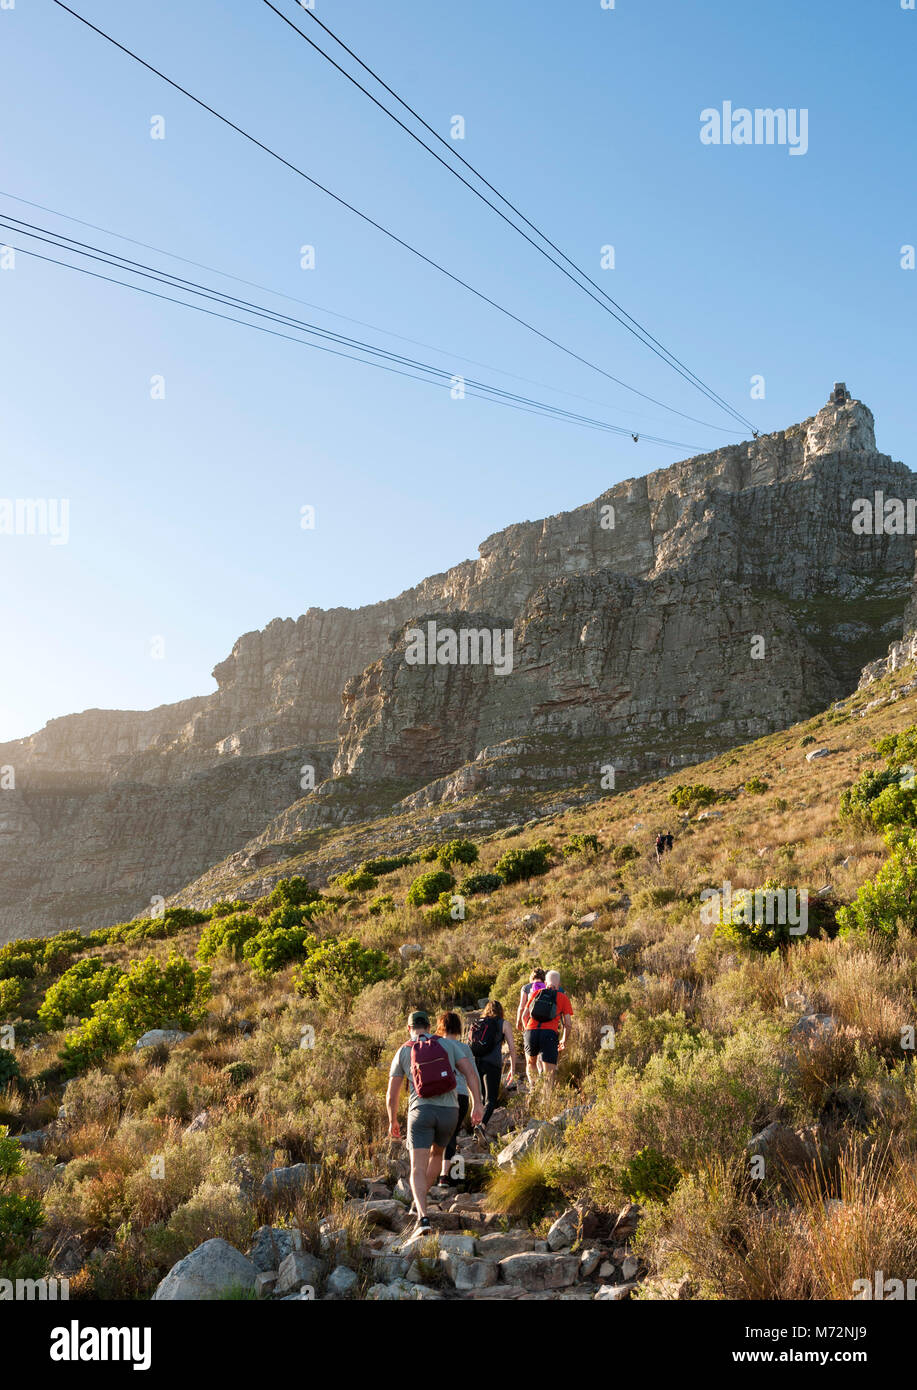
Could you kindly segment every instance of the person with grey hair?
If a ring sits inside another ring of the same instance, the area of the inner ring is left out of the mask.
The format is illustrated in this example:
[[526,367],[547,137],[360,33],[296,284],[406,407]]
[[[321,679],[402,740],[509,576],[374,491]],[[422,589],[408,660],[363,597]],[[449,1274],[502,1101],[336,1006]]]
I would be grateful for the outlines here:
[[[572,1034],[572,1004],[561,986],[560,973],[552,969],[545,975],[545,988],[529,995],[523,1014],[524,1046],[529,1084],[533,1085],[540,1071],[547,1089],[552,1086],[560,1051],[564,1050]],[[562,1023],[563,1035],[559,1032]]]

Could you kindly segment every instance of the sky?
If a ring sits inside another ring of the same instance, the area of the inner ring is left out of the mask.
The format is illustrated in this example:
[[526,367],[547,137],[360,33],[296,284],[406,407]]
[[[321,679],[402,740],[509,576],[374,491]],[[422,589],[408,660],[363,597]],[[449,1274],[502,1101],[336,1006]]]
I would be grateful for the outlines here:
[[[146,708],[216,689],[210,673],[240,634],[315,607],[356,606],[385,598],[476,553],[479,542],[506,525],[574,508],[622,480],[749,435],[556,271],[258,0],[69,0],[73,8],[301,169],[488,296],[603,370],[575,361],[408,253],[46,0],[0,0],[0,211],[529,397],[677,442],[666,448],[453,394],[127,290],[21,254],[26,248],[77,261],[1,227],[0,288],[0,506],[29,498],[68,506],[57,535],[0,534],[0,741],[30,734],[51,718],[88,708]],[[814,414],[840,379],[876,413],[878,448],[917,468],[913,375],[915,271],[902,268],[902,247],[917,242],[913,146],[917,13],[893,0],[773,0],[768,6],[676,0],[468,0],[461,6],[418,0],[315,0],[315,13],[609,294],[760,431],[779,429]],[[724,104],[808,112],[808,148],[701,143],[701,112]],[[292,0],[274,1],[355,72],[357,68]],[[610,382],[605,371],[672,408],[666,410]],[[600,268],[605,246],[614,246],[614,269]],[[161,249],[133,248],[112,232]]]

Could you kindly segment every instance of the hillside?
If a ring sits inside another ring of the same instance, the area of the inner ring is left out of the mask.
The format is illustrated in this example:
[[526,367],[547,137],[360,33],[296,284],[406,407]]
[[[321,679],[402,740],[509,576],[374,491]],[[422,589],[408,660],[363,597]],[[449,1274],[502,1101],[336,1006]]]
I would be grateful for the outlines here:
[[[917,1258],[917,1098],[912,1061],[917,998],[917,802],[909,759],[917,760],[917,667],[901,647],[859,689],[820,713],[690,768],[568,808],[546,805],[533,824],[474,835],[477,862],[455,865],[454,878],[519,869],[507,851],[530,850],[530,878],[465,886],[463,920],[450,916],[451,900],[413,907],[405,899],[417,875],[442,869],[432,859],[359,868],[390,830],[389,856],[413,839],[454,840],[458,824],[416,820],[407,836],[396,820],[338,834],[332,857],[357,873],[314,892],[287,876],[267,898],[196,914],[187,909],[106,932],[11,943],[0,954],[0,1011],[15,1027],[16,1072],[0,1097],[0,1122],[22,1137],[24,1171],[7,1179],[11,1191],[40,1203],[41,1226],[0,1231],[0,1262],[8,1272],[48,1268],[70,1275],[72,1298],[149,1297],[172,1269],[159,1296],[290,1296],[304,1286],[320,1297],[851,1299],[857,1278],[910,1278]],[[460,1009],[468,1019],[486,996],[502,1000],[512,1018],[519,988],[534,965],[557,966],[574,1003],[574,1031],[552,1092],[506,1092],[483,1142],[461,1140],[466,1182],[433,1206],[434,1236],[405,1243],[404,1149],[388,1138],[383,1104],[387,1069],[411,1008]],[[794,938],[729,930],[705,909],[704,888],[761,889],[767,881],[810,892],[809,932]],[[163,1026],[184,1032],[136,1050],[138,1035]],[[671,828],[675,848],[656,863],[654,837]],[[176,1271],[175,1264],[214,1238],[233,1247],[210,1246]],[[86,1025],[93,991],[102,1002]]]
[[[304,866],[321,883],[375,821],[380,845],[396,833],[407,844],[449,822],[483,834],[601,794],[603,765],[629,786],[805,718],[854,687],[860,670],[905,633],[914,569],[914,536],[855,532],[850,522],[855,499],[913,494],[914,474],[876,449],[872,413],[840,389],[816,415],[783,431],[732,445],[620,483],[573,512],[511,526],[482,542],[479,555],[384,602],[356,610],[316,610],[244,635],[214,671],[217,692],[146,712],[94,710],[54,720],[32,737],[0,746],[0,765],[16,776],[0,793],[0,940],[109,923],[149,909],[154,899],[208,903],[221,894],[255,896],[264,891],[258,869]],[[408,660],[409,630],[420,622],[455,631],[512,634],[511,670],[488,661],[415,664]]]

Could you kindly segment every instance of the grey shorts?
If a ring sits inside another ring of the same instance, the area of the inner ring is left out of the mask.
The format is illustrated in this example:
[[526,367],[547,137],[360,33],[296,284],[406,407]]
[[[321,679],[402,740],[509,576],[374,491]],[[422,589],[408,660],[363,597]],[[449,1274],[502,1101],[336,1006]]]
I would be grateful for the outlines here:
[[458,1105],[435,1105],[423,1102],[409,1109],[407,1131],[407,1145],[409,1149],[430,1149],[433,1145],[444,1148],[448,1145],[455,1131],[459,1115]]

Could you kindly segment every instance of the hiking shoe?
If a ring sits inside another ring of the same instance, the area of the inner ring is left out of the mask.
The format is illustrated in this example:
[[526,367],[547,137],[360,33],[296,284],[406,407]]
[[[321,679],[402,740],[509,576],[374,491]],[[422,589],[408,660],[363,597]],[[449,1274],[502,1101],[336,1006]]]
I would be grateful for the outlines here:
[[473,1132],[474,1138],[480,1143],[486,1143],[487,1139],[486,1130],[483,1124],[479,1123],[474,1126]]
[[432,1226],[429,1217],[425,1216],[423,1217],[419,1217],[415,1226],[415,1231],[432,1231]]

